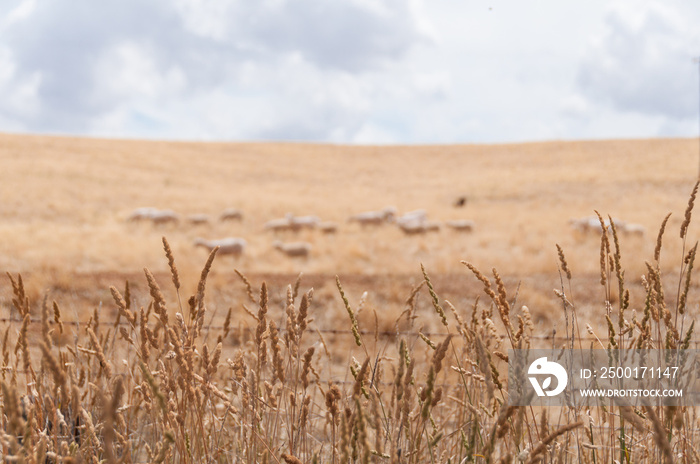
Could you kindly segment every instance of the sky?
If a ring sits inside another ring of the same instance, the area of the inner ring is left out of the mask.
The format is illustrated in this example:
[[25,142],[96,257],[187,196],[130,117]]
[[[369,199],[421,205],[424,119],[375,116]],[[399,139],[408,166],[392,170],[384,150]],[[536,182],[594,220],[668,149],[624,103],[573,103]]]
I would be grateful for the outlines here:
[[0,6],[0,132],[57,134],[119,138],[213,141],[297,141],[346,144],[442,144],[698,136],[699,88],[700,24],[700,3],[677,0],[432,0],[86,0],[4,0]]

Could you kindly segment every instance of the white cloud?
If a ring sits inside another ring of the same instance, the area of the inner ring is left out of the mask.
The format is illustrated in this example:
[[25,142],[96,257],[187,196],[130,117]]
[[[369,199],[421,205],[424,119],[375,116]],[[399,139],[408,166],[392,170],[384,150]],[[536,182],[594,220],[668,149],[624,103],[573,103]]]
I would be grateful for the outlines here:
[[[3,93],[11,95],[31,81],[40,111],[24,112],[0,97],[0,116],[23,121],[30,130],[79,133],[96,129],[128,135],[132,127],[148,113],[151,127],[171,127],[171,135],[188,137],[190,131],[180,132],[181,120],[187,120],[188,105],[196,109],[202,102],[219,103],[206,95],[227,95],[225,99],[260,105],[264,120],[244,134],[234,130],[213,133],[213,137],[225,138],[234,133],[249,138],[326,139],[334,130],[340,138],[349,136],[358,125],[356,115],[368,110],[371,82],[362,75],[386,68],[424,38],[408,2],[387,0],[381,2],[305,0],[203,2],[192,0],[179,0],[174,7],[166,0],[105,2],[96,3],[88,0],[36,0],[22,2],[2,25],[0,39],[8,45],[14,71]],[[230,123],[240,123],[251,113],[249,108],[221,105],[213,110]],[[163,107],[174,108],[178,113],[161,113]]]
[[647,2],[643,4],[619,2],[606,17],[604,32],[592,41],[581,63],[577,79],[579,89],[585,97],[619,111],[635,112],[652,116],[661,116],[679,120],[696,116],[697,65],[693,65],[692,59],[700,50],[700,38],[696,31],[696,17],[682,16],[678,11],[661,2]]
[[22,0],[9,11],[5,17],[5,24],[7,25],[22,21],[30,16],[34,11],[36,7],[36,0]]
[[480,2],[407,0],[222,0],[214,1],[194,0],[14,0],[0,6],[0,129],[148,138],[278,140],[306,140],[346,143],[450,143],[695,134],[698,68],[690,60],[700,52],[700,33],[695,33],[700,7],[681,0],[615,0],[592,0],[578,4],[557,0]]

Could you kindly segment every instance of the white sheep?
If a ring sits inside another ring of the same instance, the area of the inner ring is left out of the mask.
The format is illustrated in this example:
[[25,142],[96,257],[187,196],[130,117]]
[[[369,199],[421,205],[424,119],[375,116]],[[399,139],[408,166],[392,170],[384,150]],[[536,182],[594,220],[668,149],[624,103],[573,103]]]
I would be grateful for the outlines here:
[[316,228],[321,221],[319,217],[315,216],[298,216],[290,215],[290,219],[291,225],[293,230],[299,230],[303,228],[312,229]]
[[161,211],[156,211],[151,214],[151,219],[154,224],[164,224],[171,223],[175,224],[179,223],[179,215],[171,210],[159,210]]
[[416,222],[421,223],[427,221],[427,213],[423,208],[418,210],[412,211],[405,213],[401,216],[395,219],[395,222],[398,224],[405,223],[403,224]]
[[223,211],[219,217],[220,221],[225,221],[232,220],[243,221],[243,214],[241,210],[234,208],[230,208]]
[[306,242],[299,242],[283,243],[280,241],[273,242],[273,247],[290,257],[308,257],[311,251],[312,245]]
[[126,219],[131,222],[145,220],[149,220],[156,224],[175,223],[179,222],[179,217],[173,210],[158,210],[157,208],[149,207],[144,207],[135,209]]
[[127,221],[139,221],[145,219],[150,219],[152,213],[157,211],[157,208],[147,207],[136,208],[127,218]]
[[266,230],[270,230],[274,232],[291,230],[295,230],[295,226],[292,221],[294,216],[288,212],[284,218],[274,219],[269,221],[265,223],[264,228]]
[[223,255],[230,255],[238,257],[243,253],[248,243],[244,239],[235,237],[230,237],[216,240],[208,240],[201,238],[195,238],[194,245],[206,248],[210,251],[218,246],[219,248],[218,254]]
[[436,231],[440,231],[440,225],[438,222],[418,221],[413,221],[409,222],[405,221],[397,224],[400,229],[407,235],[423,234],[429,232]]
[[356,222],[363,226],[372,225],[380,225],[392,221],[397,211],[395,207],[387,207],[380,211],[370,211],[361,213],[351,216],[348,220],[348,222]]
[[468,220],[451,220],[445,222],[445,225],[456,231],[467,232],[471,232],[475,229],[475,225],[474,221]]
[[210,222],[210,218],[208,215],[204,214],[192,214],[194,215],[189,215],[187,218],[187,222],[193,225],[202,225],[207,224]]

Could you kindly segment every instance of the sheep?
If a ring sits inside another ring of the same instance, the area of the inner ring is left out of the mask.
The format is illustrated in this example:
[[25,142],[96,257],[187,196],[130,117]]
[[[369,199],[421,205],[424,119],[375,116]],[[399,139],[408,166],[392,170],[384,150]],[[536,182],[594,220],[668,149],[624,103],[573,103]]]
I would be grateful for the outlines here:
[[292,230],[299,230],[305,228],[312,229],[316,228],[321,221],[319,217],[315,216],[299,216],[289,215],[290,219]]
[[415,222],[422,223],[427,221],[427,213],[424,209],[421,209],[409,212],[408,212],[395,219],[396,224],[405,224]]
[[467,232],[472,232],[475,227],[474,221],[468,220],[452,220],[447,222],[446,220],[445,225],[456,231]]
[[387,207],[380,211],[372,211],[360,213],[352,216],[348,219],[348,222],[357,222],[364,227],[368,225],[380,225],[384,223],[392,221],[396,213],[396,208],[392,207]]
[[338,224],[334,222],[322,222],[318,224],[318,229],[325,234],[333,234],[337,232],[338,228]]
[[210,220],[209,216],[205,214],[194,214],[187,217],[188,224],[189,223],[193,225],[200,225],[207,224],[211,221]]
[[156,211],[152,213],[151,217],[150,217],[154,224],[163,224],[172,223],[176,224],[179,223],[179,217],[174,211],[170,210],[162,210],[160,211]]
[[225,221],[232,220],[243,221],[243,214],[241,210],[234,208],[230,208],[223,211],[219,217],[220,221]]
[[404,221],[398,224],[398,226],[406,235],[422,234],[433,231],[440,231],[440,224],[436,222],[420,221]]
[[235,237],[231,237],[215,240],[208,240],[201,238],[195,238],[194,245],[206,248],[210,251],[218,246],[219,248],[218,254],[223,255],[231,255],[237,257],[241,255],[247,246],[247,243],[244,239]]
[[424,225],[418,222],[409,223],[403,222],[398,224],[398,226],[405,234],[409,235],[420,234],[425,233]]
[[264,228],[266,230],[270,230],[274,232],[292,230],[296,230],[297,225],[296,227],[293,223],[293,217],[294,217],[291,213],[287,213],[284,218],[274,219],[269,221],[265,223]]
[[312,248],[310,244],[306,242],[299,242],[283,243],[280,241],[273,242],[273,247],[290,257],[308,257],[310,253]]
[[159,211],[155,208],[151,207],[142,207],[136,209],[127,217],[127,221],[133,222],[136,221],[140,221],[144,219],[151,219],[154,213],[156,213]]
[[135,209],[126,219],[131,222],[135,221],[148,220],[152,221],[154,224],[177,223],[179,222],[179,217],[173,210],[161,210],[151,207],[144,207]]

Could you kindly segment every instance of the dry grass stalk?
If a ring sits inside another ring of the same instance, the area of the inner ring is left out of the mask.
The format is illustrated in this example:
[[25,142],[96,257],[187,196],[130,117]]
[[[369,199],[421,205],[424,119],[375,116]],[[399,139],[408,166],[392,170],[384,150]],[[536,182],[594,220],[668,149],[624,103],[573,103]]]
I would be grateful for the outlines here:
[[308,311],[313,297],[313,289],[311,289],[303,295],[299,306],[299,310],[297,316],[297,324],[299,332],[302,333],[306,330],[307,324]]
[[281,453],[281,458],[288,464],[302,464],[302,461],[300,460],[296,457],[290,454],[285,453]]
[[556,244],[557,252],[558,250],[558,255],[562,271],[564,271],[565,274],[568,280],[571,280],[572,276],[571,272],[568,266],[563,250],[559,244]]
[[174,286],[176,290],[179,290],[181,285],[177,268],[175,264],[174,257],[170,245],[165,236],[163,236],[162,239],[164,250],[168,261],[168,265],[171,271],[171,275]]
[[307,349],[303,356],[303,364],[301,377],[302,379],[303,388],[307,389],[309,385],[309,372],[311,368],[311,360],[316,349],[312,346]]
[[662,246],[662,238],[668,221],[672,213],[668,213],[662,222],[657,238],[654,253],[654,259],[658,265],[660,258],[660,254]]
[[90,338],[97,357],[101,367],[105,372],[105,374],[108,379],[112,377],[112,367],[108,361],[106,357],[102,347],[95,333],[92,328],[88,327],[87,332]]
[[127,319],[133,328],[136,324],[136,317],[131,310],[127,308],[127,304],[125,299],[124,299],[119,291],[114,286],[110,286],[110,291],[119,311],[119,314]]
[[428,276],[424,266],[421,263],[421,268],[423,275],[425,281],[432,299],[433,306],[440,317],[443,325],[447,328],[448,324],[447,319],[444,310],[440,304],[438,297],[434,290],[433,286]]
[[233,269],[236,274],[243,282],[246,287],[246,292],[249,299],[253,304],[257,304],[258,303],[255,297],[252,285],[251,284],[247,277],[243,274],[237,269]]
[[204,306],[204,295],[206,286],[206,282],[207,278],[212,266],[215,257],[219,249],[218,245],[212,249],[202,270],[198,284],[197,288],[196,301],[197,317],[201,320],[203,320]]
[[[667,437],[668,432],[657,415],[653,408],[649,406],[645,406],[644,409],[648,417],[652,424],[653,434],[654,440],[658,448],[663,453],[665,464],[671,464],[674,462],[672,449]],[[697,190],[697,183],[696,188]]]
[[684,286],[678,302],[678,313],[682,315],[685,314],[687,298],[691,283],[691,276],[698,246],[698,241],[690,251],[686,257],[684,261],[686,268],[685,273],[686,271]]
[[547,436],[536,445],[529,454],[526,464],[533,464],[539,460],[542,453],[544,453],[548,445],[558,437],[575,429],[583,425],[583,421],[578,421],[561,427]]
[[691,216],[699,185],[700,187],[700,181],[697,181],[694,185],[692,192],[690,196],[686,210],[684,216],[684,220],[681,225],[680,232],[680,238],[685,239],[688,228],[691,220]]
[[362,346],[362,341],[360,336],[358,323],[355,314],[351,308],[348,300],[344,292],[340,283],[339,277],[336,274],[336,284],[344,304],[346,311],[350,317],[351,323],[351,329],[357,346]]
[[164,327],[168,327],[168,312],[167,314],[165,299],[152,273],[146,268],[143,269],[147,280],[151,296],[153,300],[153,306],[155,313],[159,316]]

